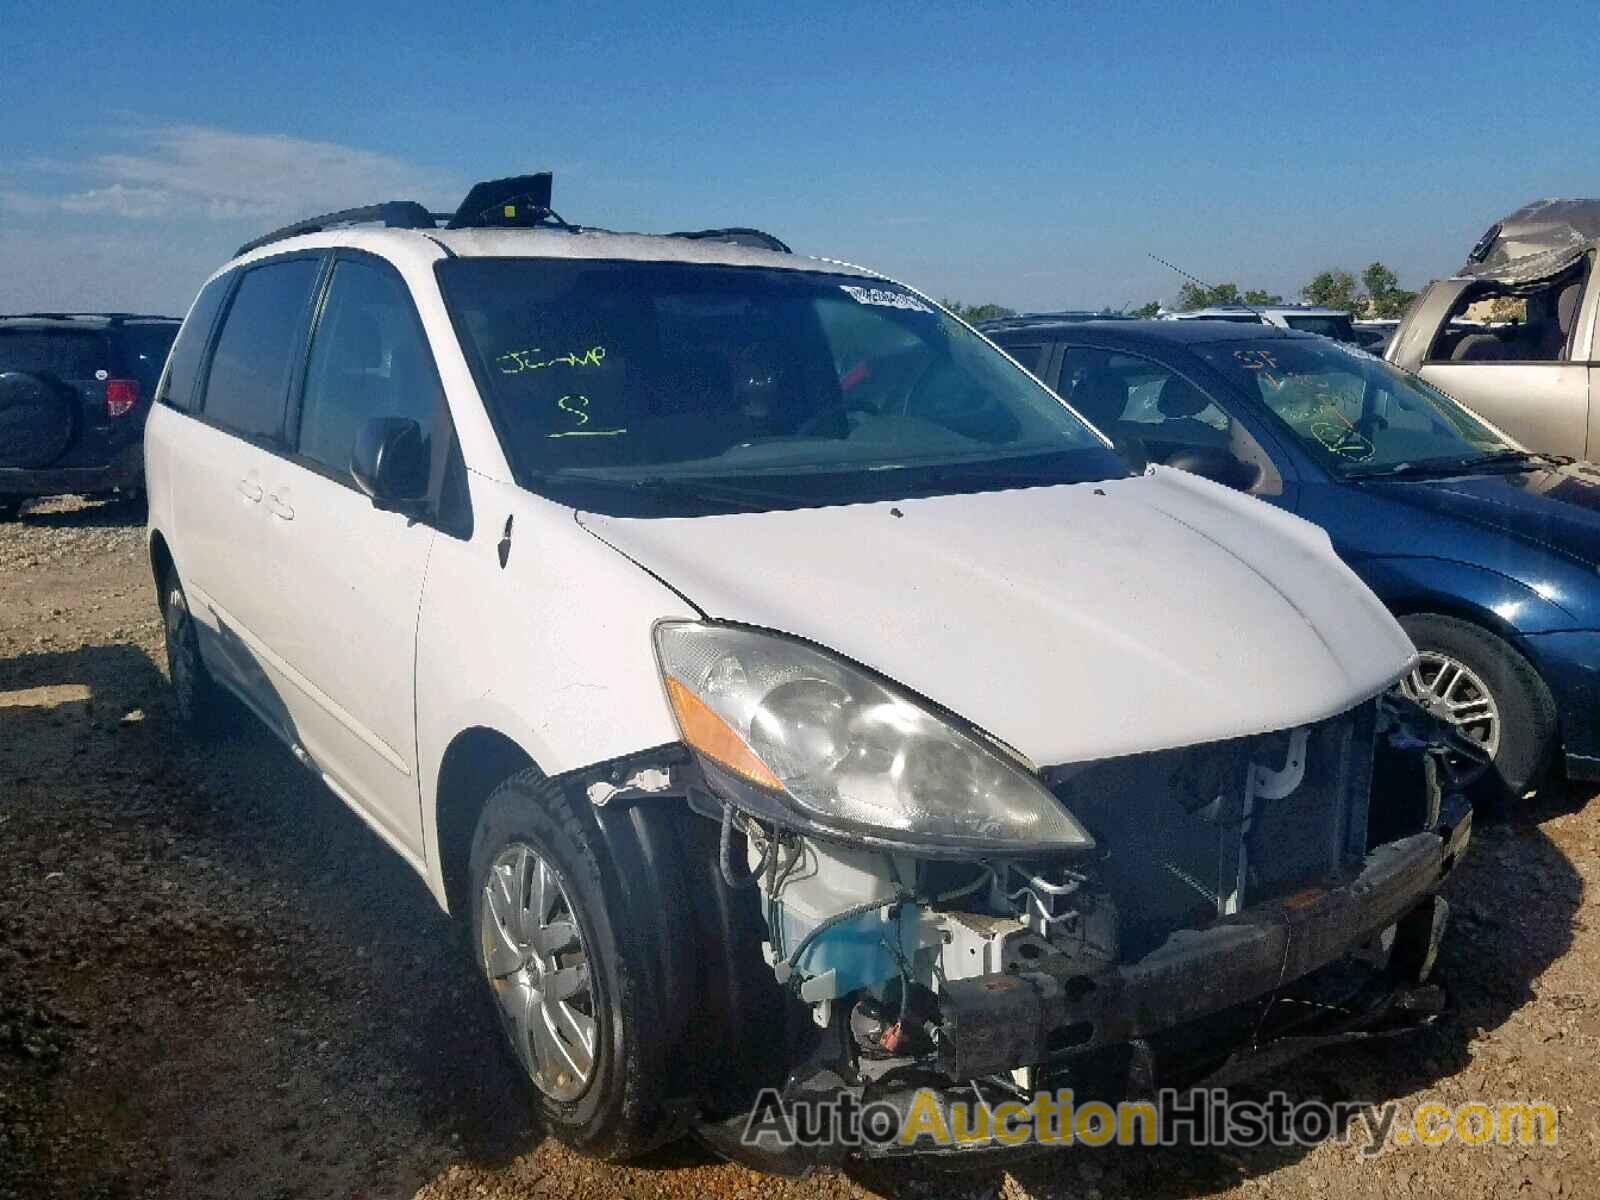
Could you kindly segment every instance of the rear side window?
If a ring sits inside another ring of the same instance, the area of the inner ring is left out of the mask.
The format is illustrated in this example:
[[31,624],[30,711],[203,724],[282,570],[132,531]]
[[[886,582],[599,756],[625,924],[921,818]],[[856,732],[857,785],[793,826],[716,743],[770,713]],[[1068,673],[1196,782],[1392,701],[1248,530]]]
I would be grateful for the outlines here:
[[1002,343],[1002,347],[1021,365],[1037,377],[1042,377],[1043,373],[1042,359],[1044,348],[1042,344],[1022,344]]
[[157,401],[183,411],[190,411],[194,408],[196,383],[206,347],[215,319],[234,277],[231,273],[216,278],[202,289],[172,348],[168,369]]
[[66,329],[22,328],[0,329],[0,371],[26,373],[49,377],[62,382],[94,381],[97,371],[108,371],[111,365],[109,350],[105,337],[101,333]]
[[212,359],[203,408],[205,415],[224,427],[248,437],[281,440],[288,383],[302,335],[312,290],[320,267],[317,259],[293,259],[251,268],[244,273],[224,321]]
[[346,259],[336,264],[311,349],[300,419],[299,453],[344,477],[348,475],[357,430],[371,418],[395,416],[417,421],[425,441],[431,437],[440,395],[439,384],[408,293],[400,279],[385,269]]

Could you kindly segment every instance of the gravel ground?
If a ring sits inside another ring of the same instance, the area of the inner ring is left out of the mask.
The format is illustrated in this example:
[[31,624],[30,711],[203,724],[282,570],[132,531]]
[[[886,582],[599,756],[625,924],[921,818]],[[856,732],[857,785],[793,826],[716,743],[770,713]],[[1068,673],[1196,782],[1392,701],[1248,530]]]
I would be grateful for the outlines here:
[[717,1161],[688,1143],[625,1169],[587,1162],[530,1129],[521,1088],[497,1050],[495,1023],[462,962],[452,930],[416,877],[266,735],[247,727],[218,747],[197,750],[176,729],[165,698],[164,659],[137,515],[119,507],[58,500],[0,527],[0,1197],[432,1197],[887,1196],[1056,1197],[1596,1195],[1600,942],[1593,884],[1600,861],[1600,805],[1562,791],[1511,823],[1481,826],[1469,859],[1449,889],[1458,917],[1442,966],[1457,1007],[1433,1029],[1380,1049],[1352,1049],[1291,1065],[1259,1083],[1300,1098],[1437,1101],[1541,1097],[1561,1110],[1559,1147],[1407,1149],[1369,1160],[1334,1142],[1298,1151],[1227,1148],[1066,1152],[1003,1172],[951,1175],[916,1166],[778,1181]]

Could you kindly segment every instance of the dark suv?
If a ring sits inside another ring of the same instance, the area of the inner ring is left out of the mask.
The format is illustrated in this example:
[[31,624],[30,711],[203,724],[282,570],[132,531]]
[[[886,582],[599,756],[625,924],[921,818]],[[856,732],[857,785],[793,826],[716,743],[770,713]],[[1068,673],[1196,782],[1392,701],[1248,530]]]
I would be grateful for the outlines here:
[[25,499],[64,493],[137,493],[143,485],[142,436],[152,394],[179,326],[177,318],[119,313],[32,313],[0,316],[0,518],[13,517]]

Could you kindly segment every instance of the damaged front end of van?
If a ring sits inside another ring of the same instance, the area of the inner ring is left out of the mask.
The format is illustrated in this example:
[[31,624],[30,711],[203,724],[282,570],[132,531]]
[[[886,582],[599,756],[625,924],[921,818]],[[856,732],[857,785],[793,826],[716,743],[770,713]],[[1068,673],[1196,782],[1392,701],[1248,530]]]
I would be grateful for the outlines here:
[[[771,1030],[765,1083],[799,1122],[808,1107],[888,1106],[904,1123],[927,1106],[1026,1104],[1042,1090],[1115,1101],[1236,1078],[1316,1048],[1396,1033],[1432,1021],[1445,1002],[1432,972],[1449,913],[1438,893],[1470,838],[1471,807],[1447,789],[1446,757],[1474,752],[1416,704],[1386,690],[1328,718],[1264,734],[1066,764],[1039,764],[867,669],[801,640],[715,623],[670,622],[656,629],[664,681],[691,756],[670,768],[671,788],[719,826],[723,886],[757,895],[766,933],[761,950],[787,1016]],[[897,1139],[797,1148],[737,1108],[705,1116],[700,1132],[726,1153],[771,1168],[860,1153],[984,1157],[1001,1151],[992,1137],[933,1143]]]

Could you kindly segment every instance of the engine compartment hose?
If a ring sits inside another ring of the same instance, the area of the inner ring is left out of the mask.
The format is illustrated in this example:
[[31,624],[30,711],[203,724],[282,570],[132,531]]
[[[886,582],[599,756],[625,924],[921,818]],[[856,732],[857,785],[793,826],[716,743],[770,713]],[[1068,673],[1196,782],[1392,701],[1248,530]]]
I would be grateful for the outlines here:
[[741,890],[754,885],[760,878],[774,852],[776,837],[767,837],[759,860],[755,867],[741,877],[734,869],[732,861],[731,844],[733,824],[733,805],[724,803],[721,825],[719,863],[723,880],[731,890]]

